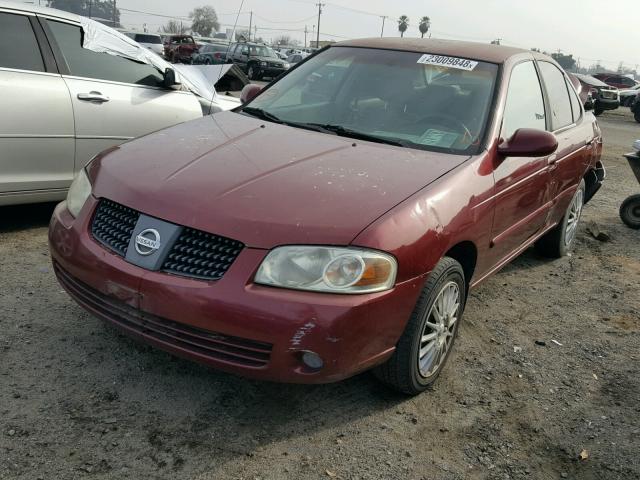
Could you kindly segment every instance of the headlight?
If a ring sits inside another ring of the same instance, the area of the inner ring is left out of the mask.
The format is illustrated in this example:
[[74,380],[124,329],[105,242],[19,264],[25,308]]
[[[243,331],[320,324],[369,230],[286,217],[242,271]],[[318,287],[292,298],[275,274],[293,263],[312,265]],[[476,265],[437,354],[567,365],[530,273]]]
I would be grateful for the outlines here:
[[78,172],[69,189],[66,201],[67,203],[67,208],[74,218],[77,216],[91,193],[92,188],[84,168]]
[[255,283],[292,289],[334,293],[346,293],[351,294],[377,292],[392,288],[395,282],[397,267],[397,262],[392,256],[376,251],[353,248],[321,247],[310,246],[286,246],[273,249],[263,261],[255,277]]
[[267,66],[267,62],[260,62],[260,64],[262,67],[266,67]]
[[290,64],[288,63],[284,63],[283,66],[284,69],[288,69],[290,68]]

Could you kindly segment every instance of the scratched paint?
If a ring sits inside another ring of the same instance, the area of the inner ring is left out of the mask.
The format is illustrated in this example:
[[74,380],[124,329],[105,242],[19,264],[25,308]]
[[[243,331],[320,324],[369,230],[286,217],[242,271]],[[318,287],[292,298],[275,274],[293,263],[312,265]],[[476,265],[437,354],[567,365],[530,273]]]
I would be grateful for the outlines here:
[[298,329],[291,339],[290,343],[292,347],[299,347],[301,344],[304,337],[314,329],[316,325],[312,322],[308,322]]

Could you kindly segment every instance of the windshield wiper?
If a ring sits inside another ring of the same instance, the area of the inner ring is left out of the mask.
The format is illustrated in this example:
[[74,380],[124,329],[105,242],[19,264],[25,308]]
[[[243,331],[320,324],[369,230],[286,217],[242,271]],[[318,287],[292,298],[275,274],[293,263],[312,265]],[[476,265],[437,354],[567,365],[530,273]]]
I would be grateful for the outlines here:
[[354,130],[339,125],[325,124],[327,125],[310,123],[304,125],[313,126],[326,131],[332,132],[340,136],[363,140],[368,141],[390,145],[406,147],[411,145],[407,142],[403,142],[399,140],[394,140],[381,137]]
[[241,112],[243,112],[255,117],[275,123],[284,124],[285,122],[275,115],[260,108],[253,107],[247,106],[249,107],[242,108]]
[[247,106],[240,111],[261,119],[284,125],[315,131],[336,134],[333,132],[324,128],[319,124],[286,121],[281,119],[275,115],[260,108]]
[[397,140],[392,140],[343,127],[339,125],[313,123],[295,122],[285,121],[275,115],[260,108],[254,107],[245,107],[240,111],[255,117],[276,123],[299,128],[326,133],[330,133],[335,135],[390,145],[404,147],[410,146],[410,142],[404,142]]

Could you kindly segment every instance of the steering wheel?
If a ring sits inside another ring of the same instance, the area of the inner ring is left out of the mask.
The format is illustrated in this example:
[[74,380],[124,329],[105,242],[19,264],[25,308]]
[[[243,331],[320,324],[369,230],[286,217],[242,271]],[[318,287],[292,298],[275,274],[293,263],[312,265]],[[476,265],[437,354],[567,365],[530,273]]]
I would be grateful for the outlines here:
[[474,137],[466,125],[461,121],[455,117],[447,114],[439,113],[433,113],[428,115],[427,115],[420,118],[417,123],[425,122],[431,119],[435,119],[436,121],[440,121],[440,125],[452,127],[456,131],[462,130],[464,137],[468,136],[471,141]]

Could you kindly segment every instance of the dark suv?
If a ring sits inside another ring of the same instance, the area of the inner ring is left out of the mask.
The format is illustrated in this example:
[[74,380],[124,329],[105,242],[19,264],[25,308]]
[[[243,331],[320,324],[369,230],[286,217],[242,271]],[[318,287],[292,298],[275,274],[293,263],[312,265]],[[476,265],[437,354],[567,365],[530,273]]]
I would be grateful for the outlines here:
[[265,77],[274,78],[285,72],[290,68],[290,64],[280,59],[272,49],[263,44],[251,43],[236,43],[230,47],[227,62],[236,64],[245,71],[251,80],[259,80]]
[[169,35],[164,38],[164,53],[167,60],[173,63],[190,63],[193,54],[198,52],[199,48],[192,36],[188,35]]

